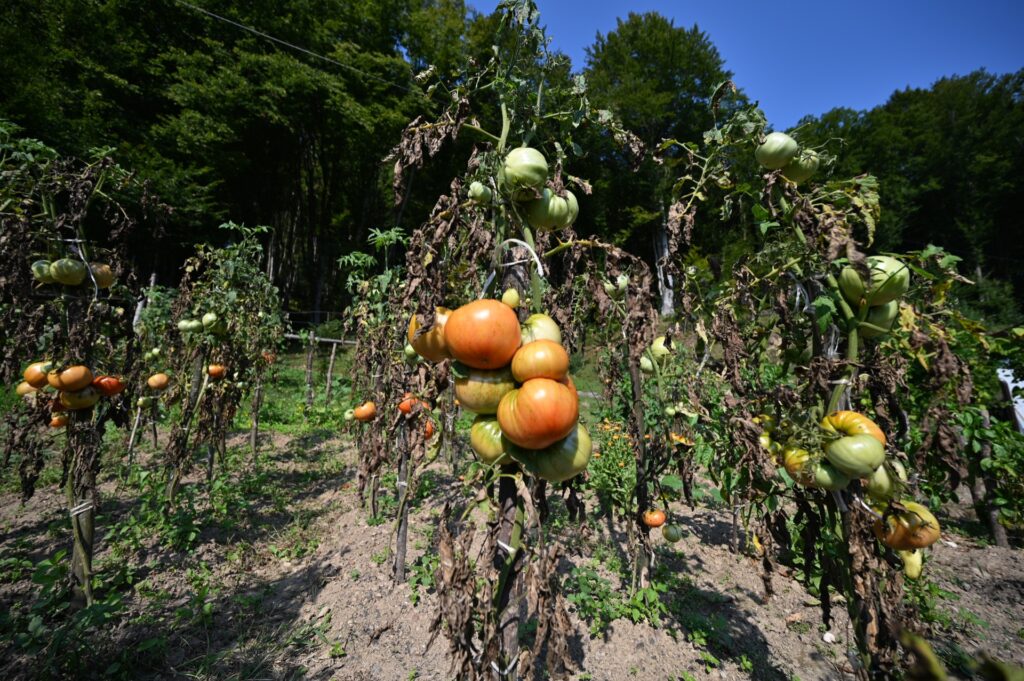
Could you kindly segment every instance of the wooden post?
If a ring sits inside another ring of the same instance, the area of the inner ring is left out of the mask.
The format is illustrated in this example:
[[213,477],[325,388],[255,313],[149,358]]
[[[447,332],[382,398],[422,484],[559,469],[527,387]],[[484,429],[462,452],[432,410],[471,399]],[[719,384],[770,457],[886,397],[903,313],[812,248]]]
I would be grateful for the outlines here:
[[338,345],[337,343],[332,342],[330,355],[327,373],[325,393],[325,403],[329,404],[331,400],[333,375],[336,357],[336,353]]
[[262,404],[262,382],[258,381],[253,396],[251,410],[251,416],[250,445],[254,459],[255,459],[258,452],[259,426],[259,421],[260,411]]
[[305,370],[306,370],[306,386],[307,390],[306,401],[306,405],[307,409],[312,409],[314,398],[313,368],[316,345],[316,338],[314,334],[310,334],[309,338],[309,342],[307,350]]
[[398,440],[400,454],[396,495],[398,499],[398,513],[396,539],[396,547],[393,570],[393,576],[395,583],[404,583],[406,578],[406,565],[409,505],[409,472],[408,421],[402,425]]

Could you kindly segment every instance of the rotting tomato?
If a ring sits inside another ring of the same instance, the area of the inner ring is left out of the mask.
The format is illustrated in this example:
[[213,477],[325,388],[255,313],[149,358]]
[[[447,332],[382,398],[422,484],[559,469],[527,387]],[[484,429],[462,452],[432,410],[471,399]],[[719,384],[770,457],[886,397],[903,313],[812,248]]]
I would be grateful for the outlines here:
[[885,447],[886,439],[882,430],[868,417],[857,412],[849,411],[836,411],[824,418],[820,424],[820,427],[830,433],[846,435],[856,435],[860,434],[871,435]]
[[497,300],[480,299],[459,307],[450,314],[444,327],[444,340],[451,355],[464,364],[475,369],[496,369],[507,366],[521,343],[519,321],[511,308]]
[[465,409],[478,414],[495,414],[499,404],[504,396],[515,388],[515,381],[511,371],[508,367],[492,370],[485,370],[459,366],[454,372],[455,394],[461,406]]
[[519,348],[512,360],[511,371],[515,380],[521,383],[534,378],[546,378],[558,381],[568,375],[570,361],[568,354],[561,344],[550,340],[543,339],[528,343]]
[[512,390],[503,397],[498,407],[497,416],[503,433],[514,444],[529,449],[543,449],[568,436],[576,426],[579,414],[578,398],[574,388],[549,379],[539,378],[527,381],[518,389]]

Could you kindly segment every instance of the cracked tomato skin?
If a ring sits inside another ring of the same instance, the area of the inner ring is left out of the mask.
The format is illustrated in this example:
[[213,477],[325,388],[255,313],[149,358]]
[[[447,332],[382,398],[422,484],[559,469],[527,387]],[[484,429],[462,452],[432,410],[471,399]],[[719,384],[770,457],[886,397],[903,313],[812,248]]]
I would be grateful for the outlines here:
[[543,449],[568,436],[576,427],[579,414],[577,393],[571,386],[547,378],[536,378],[525,382],[521,387],[506,394],[499,404],[497,415],[502,431],[507,439],[520,447],[532,450]]
[[444,327],[444,339],[451,356],[469,367],[477,369],[499,369],[509,364],[521,344],[519,321],[514,311],[499,300],[481,299],[461,306],[450,314]]

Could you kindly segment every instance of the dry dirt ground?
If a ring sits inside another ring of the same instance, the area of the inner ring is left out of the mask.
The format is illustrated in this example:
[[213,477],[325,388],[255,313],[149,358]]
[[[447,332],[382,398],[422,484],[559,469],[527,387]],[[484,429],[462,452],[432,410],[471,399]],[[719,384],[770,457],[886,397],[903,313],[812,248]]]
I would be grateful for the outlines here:
[[[134,679],[296,679],[384,681],[452,679],[443,634],[428,648],[437,595],[423,587],[415,605],[410,584],[394,585],[388,572],[392,524],[371,524],[355,493],[353,449],[324,432],[293,438],[275,435],[263,445],[267,455],[253,503],[232,508],[215,526],[203,529],[188,551],[173,551],[149,536],[126,558],[111,555],[109,541],[99,540],[97,564],[106,571],[121,563],[133,565],[135,588],[125,592],[128,611],[94,646],[106,656],[155,637],[163,642],[135,658]],[[670,511],[687,532],[681,543],[667,546],[658,535],[659,557],[674,575],[671,597],[679,606],[656,628],[619,619],[595,637],[573,607],[576,634],[571,642],[575,679],[848,679],[851,632],[841,608],[830,632],[823,628],[817,602],[793,578],[775,576],[776,596],[764,603],[759,562],[728,550],[730,517],[726,512],[675,505]],[[1024,563],[1020,549],[996,549],[948,532],[925,567],[934,585],[925,592],[934,645],[952,671],[978,650],[990,650],[1002,659],[1024,665]],[[13,495],[4,496],[0,510],[0,560],[22,558],[37,562],[66,546],[61,496],[51,484],[23,507]],[[569,526],[564,534],[573,536],[560,573],[567,577],[575,566],[589,566],[614,584],[620,528],[598,517],[582,532]],[[441,511],[427,495],[412,514],[409,538],[411,564],[429,548]],[[32,678],[33,661],[6,642],[0,648],[0,679]],[[103,485],[105,523],[133,512],[134,496],[117,490],[116,479]],[[33,588],[24,574],[22,580],[0,579],[0,608],[26,602]],[[434,464],[427,483],[445,487],[453,481],[445,466]],[[196,490],[203,489],[198,472],[192,481]],[[196,493],[196,503],[201,506],[206,491]],[[553,516],[565,511],[556,500]],[[93,670],[81,677],[104,677]]]

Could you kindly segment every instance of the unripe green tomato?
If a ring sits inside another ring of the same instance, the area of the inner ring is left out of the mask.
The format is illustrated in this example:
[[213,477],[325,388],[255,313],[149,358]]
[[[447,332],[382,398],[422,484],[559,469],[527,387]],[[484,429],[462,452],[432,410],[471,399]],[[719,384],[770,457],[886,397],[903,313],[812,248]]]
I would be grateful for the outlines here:
[[501,302],[513,309],[518,309],[520,302],[520,293],[514,288],[509,288],[502,294]]
[[579,210],[576,198],[571,191],[566,190],[564,197],[558,195],[548,188],[544,188],[541,193],[541,197],[529,202],[526,207],[526,215],[528,223],[538,232],[544,232],[562,229],[571,225],[578,216]]
[[666,524],[662,526],[662,534],[664,539],[670,543],[678,543],[682,538],[682,529],[675,525]]
[[513,150],[507,155],[499,172],[499,184],[516,199],[521,200],[534,196],[533,190],[541,188],[547,179],[548,167],[546,159],[538,150],[528,147],[520,147]]
[[665,416],[670,418],[675,417],[677,412],[675,406],[668,406],[664,408],[664,412]]
[[[873,326],[885,329],[887,333],[892,327],[899,313],[899,303],[896,299],[883,305],[873,306],[869,310],[865,321]],[[860,338],[865,339],[874,338],[885,334],[874,329],[862,326],[859,329]]]
[[820,160],[817,153],[814,150],[806,149],[799,152],[796,157],[785,166],[782,170],[782,175],[796,184],[800,184],[814,175],[819,168]]
[[343,417],[345,421],[354,421],[354,409],[350,408],[344,412]]
[[619,291],[624,293],[628,287],[629,281],[629,277],[625,274],[621,274],[617,276],[616,285]]
[[68,258],[62,258],[51,263],[50,270],[51,277],[57,282],[69,286],[76,286],[81,284],[85,279],[88,273],[88,267],[81,261]]
[[161,353],[161,348],[159,347],[155,347],[150,350],[151,356],[155,357],[159,356]]
[[647,356],[645,355],[640,358],[639,366],[641,371],[646,374],[650,374],[654,372],[654,365],[652,360]]
[[405,359],[410,362],[415,362],[418,358],[418,354],[411,344],[406,344],[403,351]]
[[43,284],[51,284],[55,282],[50,270],[51,264],[49,260],[37,260],[31,264],[31,271],[34,278],[39,282]]
[[796,154],[798,149],[798,144],[792,137],[780,132],[772,132],[766,136],[765,140],[755,151],[755,158],[762,167],[774,170],[782,168],[788,164]]
[[208,329],[212,327],[217,323],[219,318],[217,314],[211,311],[204,314],[202,317],[201,321],[204,328]]
[[666,340],[666,336],[658,336],[652,343],[650,349],[651,355],[656,359],[660,359],[668,356],[672,354],[672,352],[665,344]]
[[617,297],[619,291],[613,282],[605,281],[603,284],[603,288],[606,294],[612,297]]
[[478,204],[484,204],[489,203],[492,197],[491,189],[478,181],[475,181],[470,184],[468,195],[471,200]]
[[866,263],[870,273],[870,283],[866,284],[854,267],[845,267],[840,275],[839,284],[842,294],[851,305],[858,306],[862,299],[870,306],[879,306],[899,298],[909,290],[910,280],[910,269],[898,259],[887,256],[869,256]]

